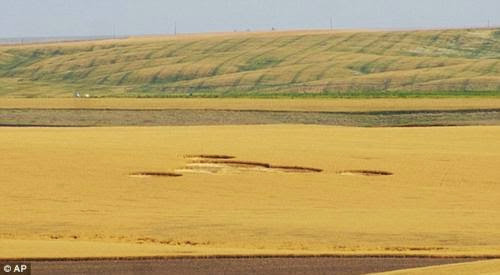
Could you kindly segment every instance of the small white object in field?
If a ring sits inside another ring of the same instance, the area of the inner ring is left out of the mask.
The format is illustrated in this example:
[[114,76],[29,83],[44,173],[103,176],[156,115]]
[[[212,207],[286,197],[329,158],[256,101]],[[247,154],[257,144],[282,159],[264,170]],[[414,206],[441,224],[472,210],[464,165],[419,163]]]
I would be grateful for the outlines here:
[[85,94],[85,98],[90,98],[90,95],[89,94]]

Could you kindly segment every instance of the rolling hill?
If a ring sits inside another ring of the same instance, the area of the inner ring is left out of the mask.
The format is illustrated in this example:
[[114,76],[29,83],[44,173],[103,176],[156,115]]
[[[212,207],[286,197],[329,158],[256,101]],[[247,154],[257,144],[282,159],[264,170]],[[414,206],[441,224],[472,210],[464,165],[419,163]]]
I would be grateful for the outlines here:
[[0,97],[72,97],[75,91],[95,97],[103,97],[234,96],[315,96],[340,97],[455,96],[500,95],[500,29],[453,29],[449,30],[401,31],[300,31],[287,32],[243,33],[142,37],[117,40],[25,45],[6,45],[0,47]]

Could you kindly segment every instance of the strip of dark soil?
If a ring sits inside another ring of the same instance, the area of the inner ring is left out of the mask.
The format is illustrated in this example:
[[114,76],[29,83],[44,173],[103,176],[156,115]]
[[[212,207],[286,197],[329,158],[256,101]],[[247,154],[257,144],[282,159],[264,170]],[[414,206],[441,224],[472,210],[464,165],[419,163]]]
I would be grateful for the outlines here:
[[134,173],[129,176],[142,177],[181,177],[182,175],[182,174],[167,172],[137,172],[139,173]]
[[344,170],[346,171],[341,171],[337,173],[344,175],[348,175],[352,174],[353,175],[372,176],[389,176],[393,175],[393,173],[385,171],[371,170]]
[[348,257],[344,258],[334,257],[289,257],[235,258],[228,257],[224,258],[205,258],[195,259],[191,258],[169,259],[117,260],[60,261],[40,261],[32,262],[32,274],[52,274],[56,275],[61,274],[169,274],[337,274],[341,275],[362,274],[377,272],[383,272],[404,269],[476,261],[482,259],[458,258],[420,258],[386,257],[382,258],[370,257]]
[[195,160],[190,163],[198,163],[205,164],[203,163],[216,164],[223,164],[234,167],[239,168],[260,168],[273,169],[282,171],[287,172],[314,172],[318,173],[323,171],[322,169],[306,167],[294,166],[290,166],[274,165],[266,163],[257,162],[249,161],[229,160],[208,159],[203,159],[199,160]]
[[271,168],[285,171],[286,172],[312,172],[319,173],[324,171],[322,169],[306,167],[292,166],[279,166],[271,165]]
[[185,158],[194,158],[211,159],[232,159],[236,158],[234,156],[222,155],[205,155],[201,154],[203,155],[186,155]]
[[51,109],[0,109],[0,127],[96,127],[119,126],[169,126],[212,125],[242,125],[295,124],[330,125],[368,127],[415,127],[458,126],[487,125],[500,125],[500,109],[485,110],[421,111],[362,112],[347,113],[343,112],[308,112],[224,110],[95,110]]
[[225,164],[231,166],[240,167],[261,168],[271,168],[271,165],[266,163],[255,162],[249,161],[226,160],[198,160],[191,162],[194,163],[204,163],[221,164]]

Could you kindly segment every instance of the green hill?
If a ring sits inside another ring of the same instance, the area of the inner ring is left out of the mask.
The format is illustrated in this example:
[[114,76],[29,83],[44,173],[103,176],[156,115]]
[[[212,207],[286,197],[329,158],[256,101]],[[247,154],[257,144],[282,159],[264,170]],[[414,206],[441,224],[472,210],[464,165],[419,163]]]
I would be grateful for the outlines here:
[[0,46],[0,97],[72,97],[74,90],[94,97],[109,96],[132,97],[177,96],[299,96],[316,95],[338,97],[431,96],[449,96],[500,95],[500,30],[490,29],[472,29],[468,30],[394,31],[311,31],[198,35],[167,37],[143,37],[120,40],[8,46]]

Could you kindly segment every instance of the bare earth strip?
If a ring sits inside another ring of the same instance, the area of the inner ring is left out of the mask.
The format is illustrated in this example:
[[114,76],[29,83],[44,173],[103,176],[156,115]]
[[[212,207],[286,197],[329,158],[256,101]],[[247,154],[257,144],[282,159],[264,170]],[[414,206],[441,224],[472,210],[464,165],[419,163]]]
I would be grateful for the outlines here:
[[178,109],[156,110],[92,109],[0,109],[0,126],[31,127],[59,127],[120,126],[177,126],[200,125],[228,125],[303,124],[350,126],[373,127],[396,127],[443,126],[496,125],[500,125],[500,108],[496,109],[456,110],[402,111],[345,112],[262,111],[240,110],[196,110]]
[[277,257],[257,258],[234,258],[181,259],[166,259],[116,260],[102,261],[98,260],[80,261],[42,261],[32,262],[32,272],[39,275],[94,274],[135,274],[253,274],[321,274],[352,275],[412,268],[464,262],[471,261],[471,259],[459,259],[391,258],[361,258],[357,257],[347,258],[324,257],[306,258],[302,257],[296,258]]

